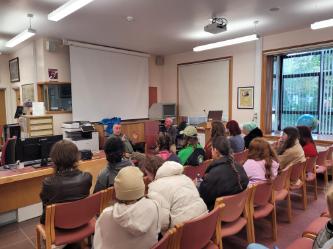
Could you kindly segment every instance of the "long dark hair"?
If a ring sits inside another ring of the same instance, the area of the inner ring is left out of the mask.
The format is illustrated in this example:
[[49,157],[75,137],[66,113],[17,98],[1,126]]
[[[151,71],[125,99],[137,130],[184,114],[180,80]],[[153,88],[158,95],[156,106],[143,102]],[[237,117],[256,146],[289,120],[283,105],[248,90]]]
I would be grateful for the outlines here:
[[230,135],[233,136],[239,135],[241,134],[241,130],[237,121],[233,120],[231,120],[227,122],[226,127],[229,131]]
[[288,136],[287,140],[283,142],[282,146],[278,149],[278,155],[280,155],[284,153],[285,151],[286,150],[292,147],[296,144],[296,142],[299,138],[299,133],[297,128],[295,127],[287,127],[283,129],[283,132]]
[[213,121],[212,124],[211,133],[211,137],[213,138],[219,136],[225,136],[225,128],[222,122],[220,121]]
[[214,137],[212,143],[212,148],[216,149],[221,155],[227,159],[227,163],[232,169],[235,173],[237,177],[240,189],[243,189],[243,187],[241,183],[241,179],[240,174],[236,167],[235,162],[231,153],[232,153],[232,151],[229,140],[224,136],[216,136],[218,137]]
[[261,138],[257,138],[253,139],[250,144],[249,147],[248,159],[252,159],[256,161],[266,160],[265,161],[265,178],[268,180],[272,180],[272,168],[273,160],[277,161],[278,163],[278,159],[276,153],[265,139]]
[[171,139],[169,135],[166,133],[160,133],[157,140],[157,144],[159,149],[159,151],[165,150],[169,151],[171,143]]
[[311,129],[309,127],[305,126],[297,126],[297,128],[299,132],[299,141],[302,147],[309,143],[313,143],[314,145],[313,137],[312,139]]

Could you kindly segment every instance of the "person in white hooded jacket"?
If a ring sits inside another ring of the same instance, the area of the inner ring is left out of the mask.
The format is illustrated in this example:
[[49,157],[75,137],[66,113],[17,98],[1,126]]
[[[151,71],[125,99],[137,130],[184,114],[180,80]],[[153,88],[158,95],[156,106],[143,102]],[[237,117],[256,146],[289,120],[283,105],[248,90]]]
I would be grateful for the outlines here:
[[143,179],[143,173],[136,167],[129,166],[120,170],[117,176],[116,176],[114,185],[115,189],[116,197],[118,201],[116,204],[105,209],[100,216],[97,221],[95,229],[94,244],[94,249],[131,249],[136,248],[145,249],[149,249],[158,242],[158,235],[160,231],[159,216],[159,209],[157,204],[155,201],[145,198],[144,195],[145,187]]
[[160,209],[161,228],[163,234],[170,228],[176,225],[187,221],[207,213],[207,206],[201,198],[197,189],[193,181],[188,177],[183,174],[184,167],[179,163],[172,161],[168,161],[164,162],[160,157],[154,156],[147,156],[144,162],[144,170],[151,182],[148,187],[148,198],[157,201],[161,210]]

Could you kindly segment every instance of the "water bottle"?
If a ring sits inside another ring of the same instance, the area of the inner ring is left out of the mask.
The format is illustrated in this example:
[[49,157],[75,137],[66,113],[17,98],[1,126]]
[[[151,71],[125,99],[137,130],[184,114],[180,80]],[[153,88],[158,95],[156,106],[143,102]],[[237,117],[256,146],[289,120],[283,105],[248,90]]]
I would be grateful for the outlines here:
[[199,188],[200,187],[201,183],[203,180],[200,175],[199,172],[196,177],[196,187]]

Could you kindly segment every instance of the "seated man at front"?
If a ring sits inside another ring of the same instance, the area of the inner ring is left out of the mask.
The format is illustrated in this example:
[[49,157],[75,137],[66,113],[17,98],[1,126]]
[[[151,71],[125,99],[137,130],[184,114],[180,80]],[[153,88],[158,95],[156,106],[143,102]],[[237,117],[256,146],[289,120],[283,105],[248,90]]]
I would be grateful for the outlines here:
[[[115,137],[116,137],[120,138],[123,142],[125,146],[125,153],[128,154],[132,154],[134,150],[133,149],[131,142],[129,140],[126,135],[121,133],[121,124],[114,124],[113,129],[113,134],[110,135],[110,138]],[[129,157],[129,155],[126,156]]]
[[104,146],[104,150],[108,164],[100,173],[97,179],[97,181],[94,189],[94,193],[108,188],[114,185],[114,180],[119,171],[124,167],[129,166],[133,166],[132,161],[124,157],[125,151],[125,146],[123,142],[119,137],[114,136],[109,138],[106,142]]
[[177,133],[177,128],[173,126],[173,120],[170,118],[166,118],[164,124],[166,133],[168,134],[171,139],[171,145],[174,144],[175,144]]

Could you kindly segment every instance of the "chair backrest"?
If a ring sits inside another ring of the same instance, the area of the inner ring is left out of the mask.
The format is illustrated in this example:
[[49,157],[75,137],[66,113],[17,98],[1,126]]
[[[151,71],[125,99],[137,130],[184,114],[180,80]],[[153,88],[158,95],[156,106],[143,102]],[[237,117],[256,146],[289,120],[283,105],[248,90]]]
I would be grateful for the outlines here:
[[214,236],[217,225],[220,222],[219,219],[221,213],[222,207],[220,204],[219,206],[215,207],[212,211],[205,215],[203,215],[195,219],[189,221],[185,223],[182,227],[182,234],[180,244],[180,249],[201,249],[205,247],[211,240]]
[[327,161],[327,157],[328,155],[329,149],[326,150],[318,152],[318,156],[316,164],[319,165],[324,166],[325,164],[326,159]]
[[102,209],[101,211],[110,206],[115,199],[115,196],[114,187],[110,187],[102,191]]
[[290,176],[292,168],[290,165],[289,167],[287,167],[280,172],[273,181],[273,189],[276,191],[280,191],[288,187],[287,181],[290,179]]
[[316,164],[317,158],[318,157],[307,157],[306,162],[306,172],[309,172],[314,173],[315,171]]
[[102,191],[94,194],[86,198],[79,200],[71,202],[55,204],[54,223],[54,227],[64,229],[71,229],[80,227],[86,224],[94,217],[100,213],[102,198]]
[[331,145],[328,150],[327,160],[332,160],[333,158],[333,145]]
[[269,182],[264,182],[257,184],[255,187],[253,202],[254,205],[257,206],[263,206],[267,205],[270,201],[272,197],[272,192],[273,184]]
[[174,238],[176,233],[176,229],[174,228],[171,229],[170,228],[160,241],[151,248],[152,249],[174,249]]
[[221,216],[221,221],[226,222],[232,222],[239,218],[242,214],[243,213],[245,208],[246,202],[249,196],[249,190],[248,188],[243,191],[243,192],[233,195],[228,196],[220,197],[216,199],[216,206],[222,203],[226,205],[223,209],[223,212]]
[[185,165],[183,174],[184,174],[193,180],[197,177],[198,173],[202,178],[204,175],[206,170],[212,161],[213,160],[206,160],[201,164],[197,166],[186,166]]
[[306,162],[300,162],[298,163],[297,163],[291,166],[292,168],[291,174],[290,177],[290,181],[293,182],[297,182],[299,179],[302,180],[303,174],[305,170],[306,164]]
[[15,157],[15,152],[16,138],[15,136],[11,138],[10,138],[7,140],[2,148],[1,161],[1,165],[10,164],[12,164],[16,162]]
[[244,151],[236,153],[233,154],[234,160],[238,163],[242,165],[244,164],[247,159],[248,153],[248,149],[245,149]]

